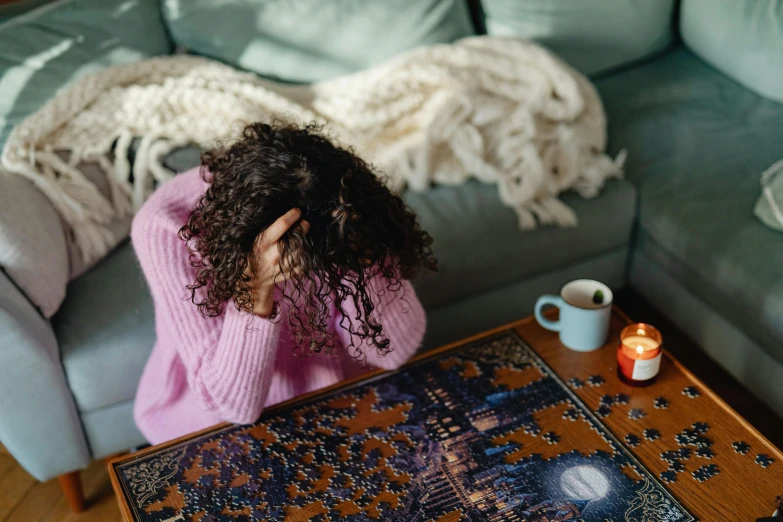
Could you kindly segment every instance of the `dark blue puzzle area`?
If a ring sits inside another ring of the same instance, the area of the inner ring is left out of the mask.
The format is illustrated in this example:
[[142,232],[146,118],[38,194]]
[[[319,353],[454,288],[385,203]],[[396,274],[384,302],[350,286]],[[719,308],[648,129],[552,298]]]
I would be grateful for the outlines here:
[[282,408],[270,410],[255,425],[226,427],[114,466],[134,520],[156,522],[198,522],[267,520],[297,522],[325,520],[415,522],[500,521],[690,521],[695,520],[604,426],[516,334],[509,331],[445,352],[392,373]]

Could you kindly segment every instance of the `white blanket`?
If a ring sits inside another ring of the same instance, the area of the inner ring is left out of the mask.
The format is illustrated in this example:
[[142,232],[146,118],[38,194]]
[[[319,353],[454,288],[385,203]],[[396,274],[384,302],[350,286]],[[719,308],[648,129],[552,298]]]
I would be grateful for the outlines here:
[[[556,197],[563,190],[574,189],[586,198],[595,195],[608,177],[621,175],[622,158],[613,161],[605,155],[606,123],[600,99],[587,79],[535,43],[516,39],[473,37],[450,44],[415,49],[375,68],[307,86],[293,86],[271,82],[208,59],[184,55],[155,58],[98,72],[71,84],[13,130],[2,153],[2,167],[34,181],[70,227],[86,262],[101,258],[120,238],[114,238],[108,224],[137,210],[154,188],[173,174],[163,167],[162,157],[173,148],[190,143],[208,147],[235,134],[244,123],[276,118],[296,123],[319,122],[336,142],[352,147],[386,174],[393,189],[426,190],[432,183],[459,184],[471,178],[497,185],[502,202],[516,210],[523,230],[540,224],[576,225],[576,215]],[[108,180],[112,197],[106,198],[83,172],[82,165],[97,162]],[[133,138],[142,138],[132,166],[127,152]]]

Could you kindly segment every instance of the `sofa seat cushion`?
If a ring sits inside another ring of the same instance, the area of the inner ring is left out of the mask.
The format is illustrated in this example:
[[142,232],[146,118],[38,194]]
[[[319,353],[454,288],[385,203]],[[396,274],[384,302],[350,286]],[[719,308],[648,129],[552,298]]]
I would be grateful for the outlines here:
[[51,320],[60,345],[64,370],[78,408],[82,413],[117,404],[134,397],[142,371],[155,340],[153,305],[146,283],[141,273],[131,244],[126,241],[89,271],[70,283],[64,304]]
[[684,286],[699,297],[783,362],[783,270],[779,267],[783,256],[783,236],[763,225],[752,213],[760,192],[759,178],[762,172],[783,155],[783,105],[761,97],[718,72],[688,51],[680,48],[652,62],[600,80],[597,84],[608,114],[610,149],[625,148],[629,151],[626,174],[638,187],[640,194],[638,247],[661,264]]
[[[574,208],[580,220],[579,227],[564,229],[544,227],[528,232],[520,231],[515,213],[500,202],[496,187],[472,182],[453,187],[437,187],[427,193],[406,193],[407,202],[419,213],[422,226],[435,237],[434,248],[440,263],[440,273],[422,277],[416,284],[420,300],[430,309],[497,289],[531,277],[555,271],[581,260],[610,252],[628,243],[635,212],[636,191],[629,182],[611,180],[598,198],[585,200],[574,194],[566,194],[563,199]],[[134,397],[145,362],[155,341],[153,305],[131,245],[126,242],[100,263],[70,284],[65,302],[53,319],[53,325],[60,343],[64,368],[79,410],[85,412],[114,405]],[[520,317],[530,310],[519,310]]]
[[[423,193],[408,192],[404,198],[417,213],[422,227],[433,236],[435,254],[439,262],[438,274],[423,276],[416,284],[417,292],[426,309],[431,309],[495,290],[537,275],[558,270],[576,262],[611,251],[628,243],[636,210],[636,189],[627,181],[611,180],[596,199],[586,200],[573,193],[565,193],[561,199],[574,209],[579,219],[579,226],[571,228],[541,227],[531,231],[521,231],[514,211],[501,203],[497,194],[497,187],[473,181],[457,186],[440,186]],[[520,316],[527,315],[530,310],[519,310]]]

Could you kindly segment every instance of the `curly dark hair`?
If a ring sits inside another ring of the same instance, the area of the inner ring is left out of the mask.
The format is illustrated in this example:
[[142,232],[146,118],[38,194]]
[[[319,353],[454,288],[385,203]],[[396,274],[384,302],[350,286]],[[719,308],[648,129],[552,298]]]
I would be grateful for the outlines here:
[[[391,348],[375,315],[372,296],[399,290],[402,279],[409,279],[421,269],[437,270],[437,262],[433,255],[431,235],[421,229],[414,214],[397,194],[392,193],[369,165],[350,150],[337,147],[313,124],[302,127],[279,124],[252,123],[245,128],[240,139],[228,146],[204,153],[202,157],[202,176],[210,185],[179,232],[179,237],[189,245],[191,264],[198,269],[196,280],[189,286],[191,300],[205,317],[221,315],[226,302],[232,300],[239,310],[251,312],[254,306],[250,285],[254,264],[253,247],[261,232],[292,208],[299,208],[311,227],[307,234],[295,224],[280,240],[280,269],[286,272],[295,265],[298,269],[285,287],[282,298],[291,306],[288,318],[299,355],[318,353],[333,354],[338,343],[329,328],[331,303],[343,314],[339,325],[350,333],[353,357],[364,358],[354,339],[361,339],[385,355]],[[344,300],[352,302],[359,315],[347,321]],[[378,274],[386,284],[384,289],[367,283]]]

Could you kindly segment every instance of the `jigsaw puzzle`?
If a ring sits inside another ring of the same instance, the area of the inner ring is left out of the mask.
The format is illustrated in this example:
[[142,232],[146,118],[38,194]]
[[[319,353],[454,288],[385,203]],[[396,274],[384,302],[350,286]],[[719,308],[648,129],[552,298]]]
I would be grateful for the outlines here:
[[[514,332],[505,332],[421,361],[403,369],[267,412],[255,425],[225,427],[115,465],[121,488],[135,520],[146,522],[289,521],[388,521],[392,522],[664,520],[674,522],[695,520],[576,396]],[[716,471],[708,465],[698,472],[705,478]],[[661,478],[666,481],[675,480],[672,473]]]

